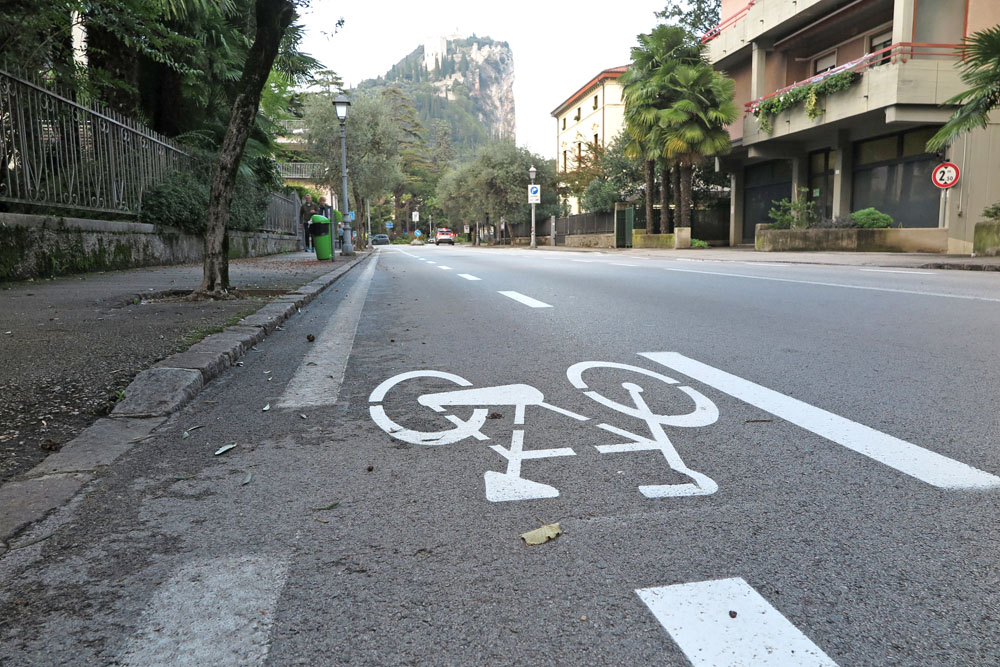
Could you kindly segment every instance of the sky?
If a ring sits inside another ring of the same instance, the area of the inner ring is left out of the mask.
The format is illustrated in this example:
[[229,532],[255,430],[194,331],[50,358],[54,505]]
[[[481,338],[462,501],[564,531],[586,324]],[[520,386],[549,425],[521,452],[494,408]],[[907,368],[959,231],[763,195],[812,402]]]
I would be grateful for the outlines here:
[[[374,0],[351,2],[313,1],[302,17],[307,30],[302,49],[342,76],[347,87],[384,73],[428,38],[455,34],[485,36],[509,43],[513,54],[515,78],[516,143],[548,159],[556,156],[556,122],[549,114],[603,69],[629,64],[630,51],[639,33],[648,32],[657,24],[654,12],[663,10],[667,0],[639,0],[555,2],[548,0],[503,0],[496,2],[439,0],[413,2]],[[342,17],[346,24],[334,33],[337,20]]]

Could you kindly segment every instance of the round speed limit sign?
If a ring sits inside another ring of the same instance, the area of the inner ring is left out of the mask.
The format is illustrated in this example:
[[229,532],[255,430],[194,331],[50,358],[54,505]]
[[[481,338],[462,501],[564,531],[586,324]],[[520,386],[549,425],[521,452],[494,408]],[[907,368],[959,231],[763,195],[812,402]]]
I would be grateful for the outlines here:
[[958,183],[960,176],[960,170],[956,164],[950,162],[946,162],[940,164],[934,168],[932,175],[932,181],[935,186],[942,189],[950,188]]

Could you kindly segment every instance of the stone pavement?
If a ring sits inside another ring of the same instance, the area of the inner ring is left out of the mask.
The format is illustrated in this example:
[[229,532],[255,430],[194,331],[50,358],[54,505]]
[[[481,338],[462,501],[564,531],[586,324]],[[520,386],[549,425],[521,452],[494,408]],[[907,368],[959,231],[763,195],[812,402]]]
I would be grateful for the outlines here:
[[336,263],[316,261],[315,255],[304,252],[230,261],[230,276],[238,298],[232,300],[190,301],[184,297],[201,282],[201,264],[196,264],[77,275],[0,285],[0,428],[0,481],[22,474],[116,406],[133,378],[159,361],[259,310],[271,300],[348,264],[339,258]]

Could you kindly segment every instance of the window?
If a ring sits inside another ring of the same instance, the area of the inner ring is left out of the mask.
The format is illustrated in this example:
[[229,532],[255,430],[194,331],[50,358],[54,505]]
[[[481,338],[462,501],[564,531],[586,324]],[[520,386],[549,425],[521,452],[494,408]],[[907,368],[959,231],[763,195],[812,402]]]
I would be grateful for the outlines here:
[[932,172],[939,159],[936,155],[926,153],[924,146],[927,139],[937,130],[938,126],[928,126],[897,134],[859,142],[854,145],[855,157],[852,192],[852,210],[874,207],[893,216],[897,225],[904,227],[937,227],[939,192],[928,184]]
[[598,100],[598,95],[595,95],[593,99],[593,109],[595,110],[599,107]]
[[565,130],[566,128],[566,117],[563,117],[562,120],[562,129]]
[[829,149],[814,152],[809,155],[809,167],[808,176],[809,188],[808,199],[815,203],[816,212],[820,218],[830,218],[832,214],[834,170],[834,161],[836,157],[836,152]]
[[[892,31],[891,30],[873,35],[870,39],[870,46],[869,53],[875,53],[891,46],[892,40]],[[891,58],[891,52],[887,51],[872,64],[874,65],[881,65],[889,62]]]
[[581,141],[577,146],[577,165],[579,166],[582,162],[582,147],[583,145]]
[[813,74],[818,74],[833,69],[837,64],[837,58],[836,51],[834,51],[814,59]]
[[599,146],[599,135],[595,133],[594,136],[594,144],[595,146]]
[[566,172],[568,171],[568,151],[564,150],[563,153],[563,171]]
[[582,112],[581,114],[582,107],[578,107],[576,114],[574,118],[575,121],[579,121],[582,116]]

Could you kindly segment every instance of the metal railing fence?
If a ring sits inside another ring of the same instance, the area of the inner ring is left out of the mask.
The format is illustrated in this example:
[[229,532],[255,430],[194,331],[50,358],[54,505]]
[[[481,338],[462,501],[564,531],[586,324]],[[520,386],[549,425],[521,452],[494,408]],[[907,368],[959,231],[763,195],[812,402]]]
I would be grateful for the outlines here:
[[300,179],[307,180],[320,179],[324,177],[326,173],[326,165],[319,163],[278,163],[279,171],[282,178],[291,179]]
[[297,193],[292,193],[289,197],[272,193],[269,198],[265,224],[260,230],[281,234],[294,235],[299,234],[299,219],[301,203]]
[[168,139],[110,110],[93,105],[82,105],[23,77],[0,70],[0,200],[40,206],[138,215],[144,191],[184,164],[188,156]]

